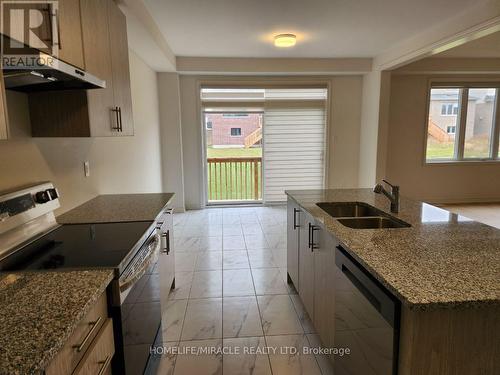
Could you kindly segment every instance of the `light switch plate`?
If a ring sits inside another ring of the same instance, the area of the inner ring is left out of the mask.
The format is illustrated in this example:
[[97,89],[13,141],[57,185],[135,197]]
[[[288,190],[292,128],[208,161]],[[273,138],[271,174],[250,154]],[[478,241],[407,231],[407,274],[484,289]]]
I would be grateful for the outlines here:
[[90,175],[90,165],[89,161],[85,161],[84,164],[84,173],[85,177],[89,177]]

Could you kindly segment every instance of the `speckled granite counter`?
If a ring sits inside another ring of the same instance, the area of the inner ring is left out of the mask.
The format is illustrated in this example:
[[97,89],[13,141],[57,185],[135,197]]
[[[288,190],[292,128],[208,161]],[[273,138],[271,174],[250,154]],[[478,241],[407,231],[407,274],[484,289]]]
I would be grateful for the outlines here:
[[44,272],[26,272],[0,273],[0,374],[41,374],[43,370],[62,347],[76,327],[78,322],[83,318],[104,291],[111,281],[113,276],[112,270],[94,270],[90,271]]
[[107,195],[101,195],[57,217],[57,221],[62,224],[100,223],[109,222],[148,221],[153,221],[163,208],[170,202],[175,193],[152,193],[150,194],[129,194]]
[[[495,304],[500,306],[500,230],[455,214],[425,203],[401,198],[400,214],[392,214],[389,210],[389,203],[386,197],[374,193],[369,189],[287,191],[288,195],[311,214],[345,245],[346,250],[405,304],[411,309],[478,307]],[[316,205],[317,202],[365,202],[411,224],[411,228],[389,229],[351,229],[341,224]]]

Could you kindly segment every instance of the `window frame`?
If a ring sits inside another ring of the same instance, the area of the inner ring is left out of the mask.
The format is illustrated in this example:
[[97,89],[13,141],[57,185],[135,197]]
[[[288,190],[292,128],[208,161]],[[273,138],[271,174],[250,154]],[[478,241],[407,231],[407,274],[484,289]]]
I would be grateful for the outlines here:
[[[442,164],[475,163],[496,163],[500,162],[499,148],[500,124],[500,81],[451,82],[447,81],[442,82],[438,81],[430,81],[428,86],[426,107],[424,147],[423,157],[424,165]],[[430,112],[431,93],[432,89],[461,89],[458,108],[457,120],[455,132],[455,145],[453,158],[427,159],[428,129],[428,123]],[[489,156],[486,158],[465,158],[464,155],[468,104],[469,90],[477,88],[492,88],[497,89],[493,113],[493,122],[490,137],[490,145]],[[461,105],[466,102],[467,105]]]
[[[242,128],[240,127],[231,127],[230,130],[230,136],[233,137],[241,137],[242,135]],[[233,129],[236,130],[240,129],[239,130],[239,135],[235,135],[231,134],[233,133],[232,131]]]

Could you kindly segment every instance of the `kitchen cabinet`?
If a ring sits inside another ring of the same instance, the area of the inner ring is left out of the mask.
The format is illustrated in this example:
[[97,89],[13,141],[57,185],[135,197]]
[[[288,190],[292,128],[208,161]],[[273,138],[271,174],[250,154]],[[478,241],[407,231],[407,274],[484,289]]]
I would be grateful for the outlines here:
[[311,243],[311,237],[314,236],[314,232],[316,227],[314,219],[308,212],[302,212],[303,220],[299,232],[299,287],[298,292],[307,312],[311,318],[314,317],[314,247],[315,245]]
[[114,343],[112,323],[112,319],[108,317],[107,295],[105,291],[98,299],[94,305],[79,323],[63,347],[49,364],[45,370],[45,375],[78,374],[95,374],[99,372],[99,369],[103,369],[103,373],[109,373],[110,369],[110,362],[115,350]]
[[125,17],[113,0],[81,0],[80,5],[81,25],[84,54],[85,70],[90,73],[106,81],[106,88],[87,90],[73,90],[33,93],[29,94],[30,115],[32,128],[32,136],[37,137],[90,137],[113,136],[132,136],[134,132],[130,80],[126,22]]
[[287,267],[288,281],[293,283],[294,286],[298,291],[299,287],[299,233],[303,216],[299,207],[292,199],[288,199],[287,206]]
[[335,287],[335,253],[335,249],[339,244],[335,237],[331,236],[324,228],[320,227],[315,231],[313,240],[317,244],[314,250],[314,313],[312,320],[324,346],[329,347],[334,347],[334,326],[335,320],[333,319],[335,312],[335,295],[333,291]]
[[8,135],[7,126],[8,128],[8,118],[6,102],[4,82],[3,81],[3,74],[1,69],[0,72],[0,140],[5,139],[7,139]]
[[[24,4],[16,3],[11,6],[16,9],[22,9],[26,12],[33,9],[39,10],[43,18],[41,26],[32,31],[48,47],[41,49],[43,52],[55,55],[59,59],[84,70],[84,55],[82,39],[82,35],[80,11],[80,0],[59,0],[56,7],[49,3],[43,4],[36,4],[32,3]],[[23,23],[17,23],[11,26],[8,23],[4,28],[4,34],[9,37],[24,43],[28,46],[38,50],[41,46],[35,43],[35,39],[27,39],[23,27]],[[7,24],[9,20],[7,17]]]
[[[161,291],[170,291],[170,289],[174,287],[175,271],[175,253],[173,245],[174,241],[173,234],[173,209],[166,209],[162,215],[158,223],[160,230],[161,239],[160,254],[158,262],[160,275]],[[161,296],[162,303],[165,303],[168,296],[168,293]]]
[[85,71],[84,54],[82,35],[80,7],[80,0],[58,0],[58,11],[53,14],[55,18],[56,27],[56,31],[59,37],[58,49],[58,58]]

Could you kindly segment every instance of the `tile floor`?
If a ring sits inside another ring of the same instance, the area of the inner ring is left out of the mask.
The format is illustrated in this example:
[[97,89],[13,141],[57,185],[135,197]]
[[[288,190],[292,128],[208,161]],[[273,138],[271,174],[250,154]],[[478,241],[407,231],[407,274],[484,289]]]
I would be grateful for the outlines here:
[[[319,340],[295,290],[286,282],[286,206],[270,207],[213,208],[174,215],[174,244],[176,252],[176,286],[164,311],[163,334],[165,348],[176,348],[177,353],[163,354],[159,374],[190,375],[216,374],[235,375],[239,374],[310,375],[332,373],[328,359],[303,353],[303,347],[318,346]],[[217,352],[209,353],[207,348],[218,348]],[[194,354],[198,349],[202,354]]]

